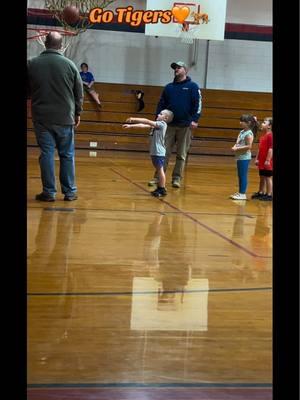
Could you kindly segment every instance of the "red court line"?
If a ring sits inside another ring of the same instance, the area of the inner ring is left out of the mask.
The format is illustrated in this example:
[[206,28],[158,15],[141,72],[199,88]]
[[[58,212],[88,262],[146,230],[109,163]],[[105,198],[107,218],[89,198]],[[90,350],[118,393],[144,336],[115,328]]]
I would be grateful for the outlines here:
[[210,389],[206,388],[94,388],[92,389],[76,388],[54,389],[28,389],[28,395],[27,400],[141,400],[145,399],[158,400],[272,400],[272,389],[262,388],[214,388]]
[[[188,213],[184,211],[167,201],[167,200],[159,198],[159,200],[163,202],[178,212],[190,219],[197,224],[203,227],[212,233],[220,237],[241,250],[255,258],[265,258],[267,259],[272,257],[258,255],[255,253],[249,250],[245,247],[236,242],[231,239],[230,239],[221,233],[205,224],[192,216]],[[149,194],[149,191],[144,188],[144,187],[133,181],[119,172],[112,168],[110,168],[112,171],[121,177],[145,192]]]

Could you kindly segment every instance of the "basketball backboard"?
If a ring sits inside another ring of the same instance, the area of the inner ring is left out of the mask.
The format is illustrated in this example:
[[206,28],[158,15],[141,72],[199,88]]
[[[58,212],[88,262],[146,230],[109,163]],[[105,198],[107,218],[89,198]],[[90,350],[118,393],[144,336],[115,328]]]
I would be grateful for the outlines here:
[[[224,40],[226,9],[227,0],[199,0],[195,1],[183,0],[178,1],[170,0],[159,0],[159,8],[157,0],[147,0],[146,10],[151,10],[171,10],[175,7],[189,7],[189,13],[185,21],[189,26],[189,30],[192,30],[194,40],[195,39],[218,40]],[[174,15],[170,23],[163,23],[159,22],[145,25],[145,35],[161,37],[165,36],[168,37],[182,38],[183,27],[181,22],[179,24]]]

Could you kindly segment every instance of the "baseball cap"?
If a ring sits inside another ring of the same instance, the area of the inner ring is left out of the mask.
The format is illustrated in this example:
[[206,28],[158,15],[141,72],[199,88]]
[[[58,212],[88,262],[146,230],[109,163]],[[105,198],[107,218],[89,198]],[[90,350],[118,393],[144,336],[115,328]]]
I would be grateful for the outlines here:
[[179,62],[174,62],[170,65],[172,69],[175,69],[177,67],[181,67],[185,68],[186,71],[188,68],[186,64],[182,61],[177,61]]

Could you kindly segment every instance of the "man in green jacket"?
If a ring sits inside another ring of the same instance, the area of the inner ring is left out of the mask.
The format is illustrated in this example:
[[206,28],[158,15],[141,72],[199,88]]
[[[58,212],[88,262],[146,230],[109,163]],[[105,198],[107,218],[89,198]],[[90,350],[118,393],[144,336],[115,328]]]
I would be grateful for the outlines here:
[[46,49],[38,56],[28,60],[28,79],[31,101],[33,125],[37,141],[41,151],[39,159],[43,191],[35,197],[38,201],[54,201],[56,196],[55,167],[55,148],[56,146],[60,161],[60,172],[59,177],[61,188],[65,201],[77,200],[77,188],[75,182],[74,137],[74,128],[79,126],[83,100],[83,87],[81,77],[74,63],[63,55],[60,51],[62,44],[62,35],[57,32],[49,32],[46,38],[45,45]]

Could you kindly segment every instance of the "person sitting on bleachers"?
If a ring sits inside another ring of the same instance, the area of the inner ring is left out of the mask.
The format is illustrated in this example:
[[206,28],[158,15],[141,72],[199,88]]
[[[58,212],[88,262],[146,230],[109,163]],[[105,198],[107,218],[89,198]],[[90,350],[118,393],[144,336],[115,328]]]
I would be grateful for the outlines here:
[[81,69],[80,75],[82,79],[83,85],[84,88],[95,101],[100,108],[102,107],[101,103],[99,99],[99,94],[94,90],[93,86],[95,81],[92,73],[88,71],[88,66],[86,63],[82,63],[80,67]]

